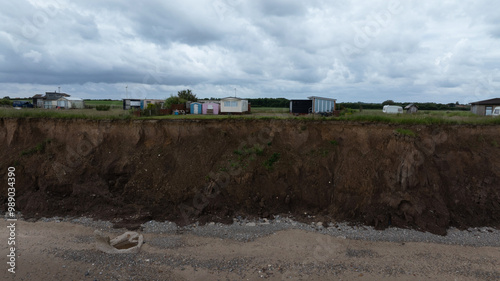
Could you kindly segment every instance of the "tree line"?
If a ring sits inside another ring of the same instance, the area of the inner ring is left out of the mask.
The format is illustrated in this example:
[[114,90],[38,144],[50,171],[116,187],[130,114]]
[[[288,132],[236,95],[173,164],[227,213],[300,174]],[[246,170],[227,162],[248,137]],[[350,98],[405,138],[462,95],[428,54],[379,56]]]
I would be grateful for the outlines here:
[[[396,105],[404,107],[412,103],[409,102],[401,102],[385,101],[381,103],[348,102],[337,103],[337,110],[346,109],[378,109],[382,110],[384,105]],[[470,106],[460,105],[458,102],[445,104],[428,102],[426,103],[416,102],[412,104],[417,106],[419,110],[462,110],[466,111],[470,110]],[[281,107],[285,108],[289,107],[290,100],[283,98],[258,98],[256,99],[248,99],[252,106],[253,107]]]
[[470,106],[466,105],[462,105],[457,102],[455,103],[451,103],[445,104],[428,102],[424,103],[420,102],[395,102],[391,100],[388,100],[381,103],[347,102],[341,103],[337,103],[337,109],[342,109],[346,108],[355,109],[378,109],[382,110],[384,105],[395,105],[404,107],[410,104],[413,104],[417,106],[419,110],[461,110],[466,111],[470,110]]
[[[412,103],[409,102],[396,102],[392,100],[387,100],[381,103],[350,102],[337,103],[337,110],[348,109],[382,109],[384,105],[396,105],[404,107]],[[417,106],[419,110],[462,110],[466,111],[470,110],[470,106],[464,105],[460,105],[459,102],[445,104],[428,102],[426,103],[416,102],[412,104]],[[252,107],[267,107],[288,108],[290,104],[290,100],[283,98],[251,98],[247,99],[251,104]],[[178,103],[183,103],[187,101],[197,101],[197,97],[191,90],[187,89],[178,92],[177,96],[171,96],[166,101],[167,106]],[[211,97],[210,100],[219,100],[221,99]]]

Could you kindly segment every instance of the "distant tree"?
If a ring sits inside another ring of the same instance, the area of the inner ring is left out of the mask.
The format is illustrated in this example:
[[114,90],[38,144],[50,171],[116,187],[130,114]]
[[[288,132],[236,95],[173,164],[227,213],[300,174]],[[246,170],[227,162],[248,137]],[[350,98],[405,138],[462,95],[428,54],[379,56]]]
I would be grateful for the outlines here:
[[288,107],[289,105],[289,100],[284,98],[256,98],[254,99],[249,99],[247,100],[251,103],[252,107]]
[[353,108],[374,109],[382,109],[383,107],[383,105],[379,103],[371,103],[355,102],[357,103],[349,102],[346,102],[342,103],[337,103],[337,108],[340,109],[341,107],[346,108]]
[[180,96],[175,96],[171,95],[170,97],[166,99],[165,104],[169,109],[173,104],[182,104],[186,102],[186,100],[182,98],[178,97]]
[[393,105],[396,103],[392,100],[387,100],[383,102],[382,105]]
[[195,94],[194,95],[190,89],[188,89],[186,90],[178,91],[178,97],[187,101],[197,102],[196,101],[198,100]]
[[13,101],[10,100],[9,97],[4,97],[4,98],[0,100],[0,105],[5,105],[12,106],[13,102]]

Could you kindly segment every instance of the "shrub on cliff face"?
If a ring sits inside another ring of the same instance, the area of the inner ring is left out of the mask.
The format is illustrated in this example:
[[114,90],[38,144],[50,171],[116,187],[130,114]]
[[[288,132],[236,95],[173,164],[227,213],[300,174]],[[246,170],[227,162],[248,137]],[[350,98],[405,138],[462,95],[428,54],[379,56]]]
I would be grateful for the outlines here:
[[416,135],[416,133],[411,130],[407,129],[405,129],[399,128],[395,130],[395,132],[401,135],[406,136],[415,137]]
[[273,168],[274,163],[278,161],[280,158],[281,154],[279,153],[273,153],[270,158],[263,162],[264,166],[267,170],[272,170]]
[[28,156],[32,155],[36,153],[42,153],[45,151],[46,145],[51,143],[52,140],[51,139],[47,139],[39,143],[33,148],[26,150],[23,151],[19,154],[22,156]]

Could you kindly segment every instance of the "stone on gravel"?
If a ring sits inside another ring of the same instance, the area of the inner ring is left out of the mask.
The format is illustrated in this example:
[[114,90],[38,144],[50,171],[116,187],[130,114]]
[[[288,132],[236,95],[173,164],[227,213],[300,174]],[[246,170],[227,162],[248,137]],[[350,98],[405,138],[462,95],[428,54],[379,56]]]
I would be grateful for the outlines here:
[[94,233],[96,241],[96,249],[109,254],[123,254],[138,253],[144,241],[143,235],[136,232],[127,232],[114,238],[110,240],[110,238],[98,230],[95,230]]

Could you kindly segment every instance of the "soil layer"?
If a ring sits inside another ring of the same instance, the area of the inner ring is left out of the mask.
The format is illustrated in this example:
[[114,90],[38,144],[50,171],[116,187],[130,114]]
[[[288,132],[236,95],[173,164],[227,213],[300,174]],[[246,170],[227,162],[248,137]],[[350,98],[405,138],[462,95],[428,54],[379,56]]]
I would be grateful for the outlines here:
[[[132,228],[147,220],[170,220],[182,225],[198,221],[232,222],[233,217],[270,217],[277,214],[294,216],[298,220],[310,220],[327,222],[346,221],[384,228],[391,226],[408,227],[443,235],[450,226],[461,228],[480,226],[500,227],[500,131],[498,126],[446,125],[405,125],[320,121],[280,120],[245,120],[241,119],[207,120],[97,121],[92,120],[28,119],[0,119],[1,175],[7,183],[7,167],[16,167],[16,205],[25,217],[72,216],[86,216],[113,221],[116,225]],[[7,184],[2,184],[0,190],[3,211],[7,209]]]

